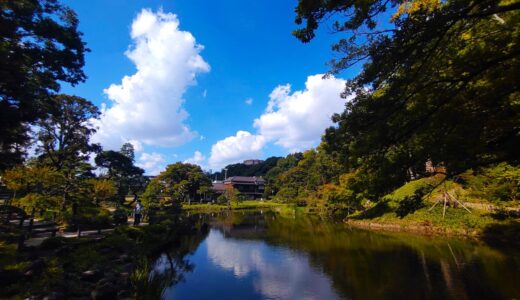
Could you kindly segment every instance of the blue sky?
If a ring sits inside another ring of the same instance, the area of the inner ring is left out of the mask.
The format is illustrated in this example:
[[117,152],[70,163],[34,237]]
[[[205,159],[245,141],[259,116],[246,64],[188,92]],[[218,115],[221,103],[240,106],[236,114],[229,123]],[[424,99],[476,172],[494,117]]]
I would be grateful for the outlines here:
[[334,55],[329,47],[338,37],[325,27],[311,43],[303,44],[290,34],[297,27],[294,23],[296,1],[212,1],[192,0],[162,1],[75,1],[62,1],[75,10],[80,20],[80,29],[91,52],[86,55],[85,71],[88,77],[86,82],[74,87],[64,87],[62,92],[83,96],[106,110],[99,124],[100,132],[93,138],[107,148],[118,149],[125,140],[136,144],[138,164],[150,174],[155,174],[171,162],[186,161],[200,164],[203,168],[217,170],[227,164],[237,162],[247,158],[264,158],[274,155],[282,155],[316,146],[324,129],[330,125],[330,114],[342,111],[345,100],[338,98],[345,80],[353,76],[356,69],[326,80],[318,75],[327,71],[326,62]]

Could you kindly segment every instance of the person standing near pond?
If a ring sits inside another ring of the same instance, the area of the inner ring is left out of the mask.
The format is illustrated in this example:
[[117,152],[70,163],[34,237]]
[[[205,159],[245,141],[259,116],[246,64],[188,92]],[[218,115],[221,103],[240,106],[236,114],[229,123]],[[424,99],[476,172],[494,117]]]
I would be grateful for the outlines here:
[[143,207],[140,200],[137,200],[137,202],[134,208],[134,221],[133,225],[136,226],[137,226],[140,224],[142,211]]

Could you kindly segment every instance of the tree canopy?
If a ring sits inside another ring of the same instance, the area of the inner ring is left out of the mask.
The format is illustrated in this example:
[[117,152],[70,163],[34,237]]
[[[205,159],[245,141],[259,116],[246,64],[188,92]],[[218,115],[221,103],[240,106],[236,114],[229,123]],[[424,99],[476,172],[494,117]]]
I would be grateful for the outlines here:
[[[367,1],[361,0],[339,1],[300,0],[297,9],[296,23],[305,25],[293,34],[303,42],[310,42],[321,22],[330,22],[342,38],[332,47],[341,57],[331,61],[331,73],[337,73],[359,62],[364,63],[362,72],[348,83],[344,95],[356,95],[343,112],[332,117],[336,125],[326,131],[325,138],[329,153],[337,152],[347,166],[364,171],[360,175],[365,176],[368,185],[373,185],[374,196],[381,195],[424,171],[424,162],[431,161],[435,164],[443,164],[449,177],[470,168],[475,168],[502,161],[518,163],[520,144],[520,70],[520,3],[516,1],[482,0],[416,1]],[[391,16],[390,20],[380,21],[386,16]]]
[[185,201],[190,201],[201,197],[204,192],[208,190],[211,185],[211,181],[198,165],[178,162],[173,164],[168,165],[164,171],[150,182],[143,194],[144,201],[147,206],[152,206],[156,204],[160,198],[167,197],[174,203],[179,203]]
[[0,86],[0,169],[4,169],[17,163],[21,162],[26,146],[29,141],[28,133],[29,129],[28,125],[41,117],[46,115],[53,106],[52,95],[58,92],[60,88],[60,82],[75,84],[84,81],[86,77],[82,70],[84,63],[84,54],[87,50],[81,38],[81,34],[78,30],[78,20],[74,11],[54,0],[18,0],[16,1],[0,1],[0,24]]
[[125,196],[129,193],[134,194],[134,198],[136,198],[138,193],[142,192],[145,188],[148,182],[148,180],[143,176],[144,170],[134,165],[134,158],[135,156],[133,146],[129,143],[124,143],[119,152],[111,150],[101,152],[96,156],[95,161],[97,166],[107,169],[106,177],[114,182],[117,188],[117,193],[120,203],[124,202]]

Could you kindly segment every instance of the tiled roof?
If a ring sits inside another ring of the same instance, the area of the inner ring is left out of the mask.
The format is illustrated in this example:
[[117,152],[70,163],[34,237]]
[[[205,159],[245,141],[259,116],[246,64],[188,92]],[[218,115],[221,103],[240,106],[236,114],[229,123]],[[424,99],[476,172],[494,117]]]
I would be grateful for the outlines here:
[[225,190],[225,186],[223,182],[214,182],[212,185],[212,190],[217,191],[223,191]]
[[251,177],[243,176],[231,176],[233,177],[228,177],[224,182],[229,183],[227,182],[236,183],[241,183],[260,184],[265,184],[265,180],[261,177],[257,177],[255,176]]

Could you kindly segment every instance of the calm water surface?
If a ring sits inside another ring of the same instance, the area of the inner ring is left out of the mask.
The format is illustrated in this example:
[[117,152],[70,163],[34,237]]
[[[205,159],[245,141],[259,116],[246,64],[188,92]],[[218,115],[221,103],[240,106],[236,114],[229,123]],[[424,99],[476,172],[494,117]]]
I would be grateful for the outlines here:
[[[263,213],[231,213],[215,216],[199,216],[211,226],[208,235],[193,253],[184,258],[194,267],[183,275],[185,280],[167,288],[164,299],[484,299],[520,299],[520,253],[513,250],[505,251],[482,244],[458,239],[432,238],[403,234],[385,234],[351,229],[341,224],[334,224],[314,217],[304,216],[281,216],[271,212]],[[161,270],[166,263],[164,256],[157,261],[156,269]]]

